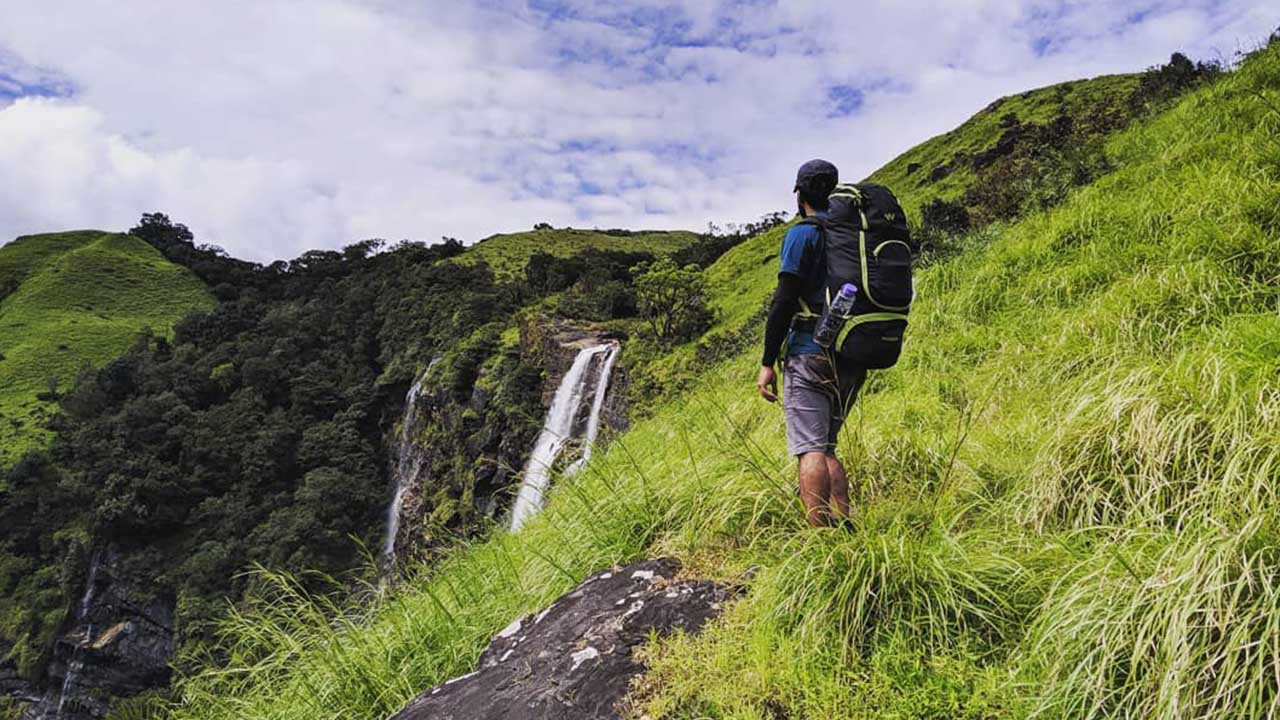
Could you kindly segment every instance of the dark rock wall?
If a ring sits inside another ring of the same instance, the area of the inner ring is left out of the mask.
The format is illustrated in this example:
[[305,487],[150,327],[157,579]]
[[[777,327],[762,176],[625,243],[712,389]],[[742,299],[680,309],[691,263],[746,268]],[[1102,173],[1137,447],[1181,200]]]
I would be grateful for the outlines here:
[[114,546],[98,550],[91,561],[81,601],[66,629],[57,642],[44,680],[39,687],[27,689],[27,698],[34,701],[26,713],[27,720],[87,720],[105,717],[112,699],[131,696],[147,690],[165,687],[171,678],[169,665],[176,648],[174,628],[175,610],[173,598],[153,593],[125,570],[122,553]]

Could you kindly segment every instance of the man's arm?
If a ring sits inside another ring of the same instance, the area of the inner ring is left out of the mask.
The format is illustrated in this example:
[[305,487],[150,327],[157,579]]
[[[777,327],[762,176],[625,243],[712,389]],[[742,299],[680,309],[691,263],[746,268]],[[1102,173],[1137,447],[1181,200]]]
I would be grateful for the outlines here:
[[793,318],[799,310],[806,257],[811,257],[809,250],[817,230],[809,225],[799,224],[789,230],[783,241],[780,257],[780,270],[778,276],[778,285],[772,300],[765,329],[765,345],[761,367],[757,379],[757,388],[762,397],[771,402],[776,401],[778,396],[774,365],[785,340]]
[[801,278],[795,274],[783,272],[778,275],[778,284],[772,299],[765,329],[765,345],[762,360],[762,366],[771,367],[775,364],[793,318],[800,308],[799,302],[802,286]]

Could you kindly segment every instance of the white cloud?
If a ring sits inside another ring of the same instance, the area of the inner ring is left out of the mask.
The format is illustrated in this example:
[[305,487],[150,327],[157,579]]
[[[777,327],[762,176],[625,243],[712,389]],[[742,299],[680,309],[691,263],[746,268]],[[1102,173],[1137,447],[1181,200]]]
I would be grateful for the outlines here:
[[[469,240],[538,223],[700,229],[708,221],[743,220],[790,205],[789,178],[798,162],[819,155],[838,161],[847,177],[861,176],[921,140],[955,125],[997,96],[1075,77],[1139,69],[1167,58],[1173,50],[1226,55],[1280,23],[1280,13],[1258,0],[1046,3],[973,0],[945,5],[877,0],[846,13],[812,0],[777,2],[548,2],[418,3],[369,0],[237,0],[202,4],[131,0],[104,6],[66,0],[0,0],[0,104],[22,84],[57,84],[64,99],[23,98],[0,108],[0,236],[84,226],[127,228],[144,212],[160,210],[191,226],[201,241],[219,243],[238,255],[267,260],[374,236],[433,240],[447,234]],[[825,90],[834,83],[862,87],[866,104],[852,117],[828,119]],[[1032,50],[1040,37],[1051,38],[1042,57]]]

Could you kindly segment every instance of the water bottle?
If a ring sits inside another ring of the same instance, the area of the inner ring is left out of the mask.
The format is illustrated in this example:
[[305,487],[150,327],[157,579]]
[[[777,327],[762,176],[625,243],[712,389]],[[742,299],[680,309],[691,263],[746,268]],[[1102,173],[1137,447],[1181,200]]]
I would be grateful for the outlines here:
[[814,334],[814,341],[824,349],[829,349],[840,332],[853,308],[856,297],[857,289],[854,284],[844,284],[830,305],[817,322]]

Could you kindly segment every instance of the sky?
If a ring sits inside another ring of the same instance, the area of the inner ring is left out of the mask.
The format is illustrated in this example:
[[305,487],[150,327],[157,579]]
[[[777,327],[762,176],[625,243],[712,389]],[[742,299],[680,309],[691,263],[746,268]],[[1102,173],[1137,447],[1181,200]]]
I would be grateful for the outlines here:
[[1166,61],[1172,52],[1225,61],[1255,46],[1280,24],[1275,0],[1207,0],[1195,2],[996,0],[817,2],[806,0],[475,0],[223,0],[197,3],[166,0],[0,0],[0,243],[22,234],[81,228],[127,230],[145,212],[160,211],[240,258],[267,261],[372,238],[434,242],[447,235],[466,242],[547,222],[555,226],[703,229],[794,207],[790,193],[797,165],[816,156],[836,162],[844,180],[857,180],[924,139],[953,128],[997,97],[1071,79],[1138,70]]

